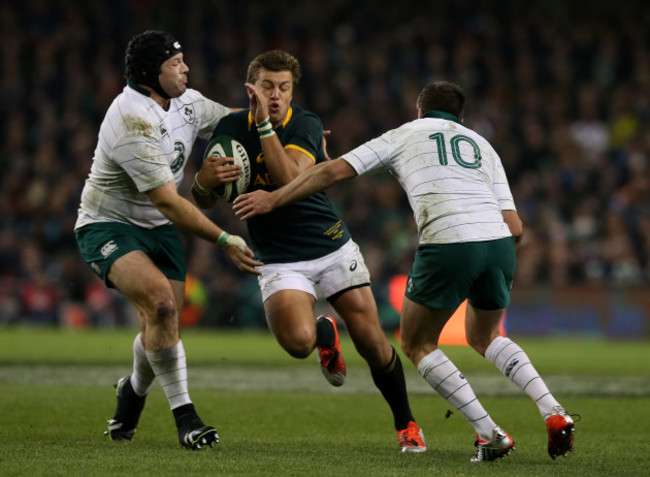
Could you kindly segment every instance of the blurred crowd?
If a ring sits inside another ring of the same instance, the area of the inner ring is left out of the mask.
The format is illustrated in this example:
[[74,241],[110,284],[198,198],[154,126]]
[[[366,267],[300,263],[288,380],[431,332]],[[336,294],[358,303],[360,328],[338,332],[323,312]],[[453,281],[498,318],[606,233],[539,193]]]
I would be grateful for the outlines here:
[[[123,88],[123,54],[129,37],[149,28],[170,30],[183,45],[191,86],[224,105],[247,107],[244,82],[248,62],[262,50],[282,48],[299,57],[304,72],[293,101],[319,114],[331,134],[327,148],[333,158],[381,133],[415,117],[415,99],[423,84],[443,78],[463,85],[468,98],[465,123],[490,140],[502,158],[525,229],[525,239],[519,253],[515,287],[564,287],[572,283],[619,287],[650,284],[650,3],[638,0],[620,2],[484,0],[372,2],[368,1],[212,1],[158,2],[151,0],[77,2],[72,0],[8,0],[0,5],[0,244],[0,322],[27,321],[84,325],[120,325],[132,323],[134,315],[114,291],[106,289],[92,274],[77,251],[73,233],[80,193],[91,163],[99,125],[110,102]],[[401,188],[387,173],[336,185],[328,193],[367,258],[380,307],[387,303],[389,278],[408,272],[418,240],[412,214]],[[196,281],[187,297],[203,314],[202,323],[210,325],[264,325],[256,279],[239,273],[223,253],[204,241],[187,236],[188,268]],[[208,212],[225,230],[246,235],[245,228],[226,204]],[[201,160],[204,144],[198,144],[185,176],[191,178]]]

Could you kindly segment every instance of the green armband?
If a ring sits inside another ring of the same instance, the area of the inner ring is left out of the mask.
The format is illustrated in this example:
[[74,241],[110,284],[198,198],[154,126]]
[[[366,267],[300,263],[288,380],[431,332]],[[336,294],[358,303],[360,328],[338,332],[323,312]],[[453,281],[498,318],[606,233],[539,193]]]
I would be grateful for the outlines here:
[[220,235],[217,241],[217,245],[223,249],[226,244],[226,243],[230,237],[230,234],[224,231],[220,234]]
[[275,132],[268,116],[262,123],[256,125],[260,138],[267,137],[272,135],[276,133]]

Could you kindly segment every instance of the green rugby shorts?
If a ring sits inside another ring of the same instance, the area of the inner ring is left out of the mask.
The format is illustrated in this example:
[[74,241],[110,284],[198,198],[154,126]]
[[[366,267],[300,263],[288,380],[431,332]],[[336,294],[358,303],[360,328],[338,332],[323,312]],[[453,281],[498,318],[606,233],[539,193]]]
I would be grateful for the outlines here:
[[186,269],[184,249],[177,230],[175,226],[170,224],[151,229],[147,229],[128,224],[109,222],[101,222],[87,225],[75,231],[75,237],[80,251],[86,262],[95,273],[105,282],[108,287],[114,287],[106,277],[112,264],[120,257],[134,250],[140,250],[147,254],[156,266],[169,279],[180,281],[185,281]]
[[510,302],[510,291],[513,282],[516,265],[516,256],[513,236],[501,239],[489,241],[446,244],[423,244],[418,247],[413,266],[409,274],[406,291],[406,297],[419,304],[438,309],[456,309],[466,298],[474,308],[486,310],[506,308]]

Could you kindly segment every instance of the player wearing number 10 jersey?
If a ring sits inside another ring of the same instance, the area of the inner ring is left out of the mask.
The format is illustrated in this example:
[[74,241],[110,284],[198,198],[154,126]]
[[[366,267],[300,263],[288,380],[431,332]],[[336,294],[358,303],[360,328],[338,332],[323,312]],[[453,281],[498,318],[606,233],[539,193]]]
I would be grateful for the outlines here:
[[478,134],[462,124],[465,96],[460,86],[447,82],[435,82],[423,88],[417,99],[417,119],[385,133],[337,159],[307,170],[287,185],[271,193],[259,191],[238,197],[235,203],[236,213],[245,220],[324,189],[341,180],[379,169],[389,169],[406,191],[417,222],[420,242],[409,277],[401,317],[402,348],[424,379],[456,408],[474,428],[477,436],[472,462],[490,461],[508,454],[514,447],[514,440],[493,421],[476,397],[469,383],[438,346],[441,331],[458,306],[467,298],[466,335],[468,343],[532,398],[546,422],[548,434],[548,452],[552,458],[567,454],[573,447],[574,421],[553,396],[523,350],[515,342],[499,334],[500,321],[509,302],[516,263],[515,246],[524,233],[500,158],[490,144]]
[[368,142],[343,156],[359,175],[377,169],[390,168],[401,185],[406,192],[416,220],[421,244],[438,244],[481,241],[511,237],[512,233],[503,219],[502,210],[516,210],[503,167],[498,155],[485,139],[473,131],[463,126],[457,117],[446,112],[433,110],[425,112],[420,119],[408,123]]

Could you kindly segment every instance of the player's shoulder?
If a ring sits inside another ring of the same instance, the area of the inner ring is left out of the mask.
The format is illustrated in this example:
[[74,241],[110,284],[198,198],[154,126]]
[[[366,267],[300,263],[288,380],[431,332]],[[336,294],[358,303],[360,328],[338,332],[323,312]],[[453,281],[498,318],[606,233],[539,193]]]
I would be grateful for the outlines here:
[[248,109],[231,112],[222,118],[216,128],[214,133],[215,135],[222,134],[226,134],[235,136],[238,133],[250,129],[252,119],[250,117],[250,113]]
[[241,109],[243,110],[234,111],[228,114],[224,119],[233,122],[244,122],[248,123],[250,118],[250,109]]
[[299,106],[292,104],[289,113],[289,115],[284,126],[289,131],[293,130],[296,131],[311,131],[321,136],[323,127],[321,118],[316,114]]
[[461,124],[460,131],[463,135],[470,138],[483,147],[487,147],[492,148],[492,147],[488,139],[487,139],[478,132],[465,124]]
[[122,92],[117,96],[109,107],[105,116],[105,120],[110,122],[114,131],[119,135],[120,131],[127,134],[136,133],[140,134],[157,124],[160,121],[155,108],[156,103],[149,97],[138,92],[127,86],[126,86]]
[[187,88],[185,92],[177,98],[173,99],[184,103],[209,100],[199,91],[191,88]]
[[315,113],[295,104],[291,104],[291,116],[290,121],[296,120],[297,121],[314,121],[321,124],[321,118]]
[[200,92],[194,89],[188,88],[182,95],[176,98],[171,98],[172,106],[169,110],[176,109],[180,110],[189,107],[190,107],[198,112],[214,107],[219,108],[224,108],[226,107],[206,97]]
[[151,97],[140,92],[127,85],[114,101],[112,106],[116,106],[124,114],[137,114],[140,116],[151,114],[151,110],[155,103]]

